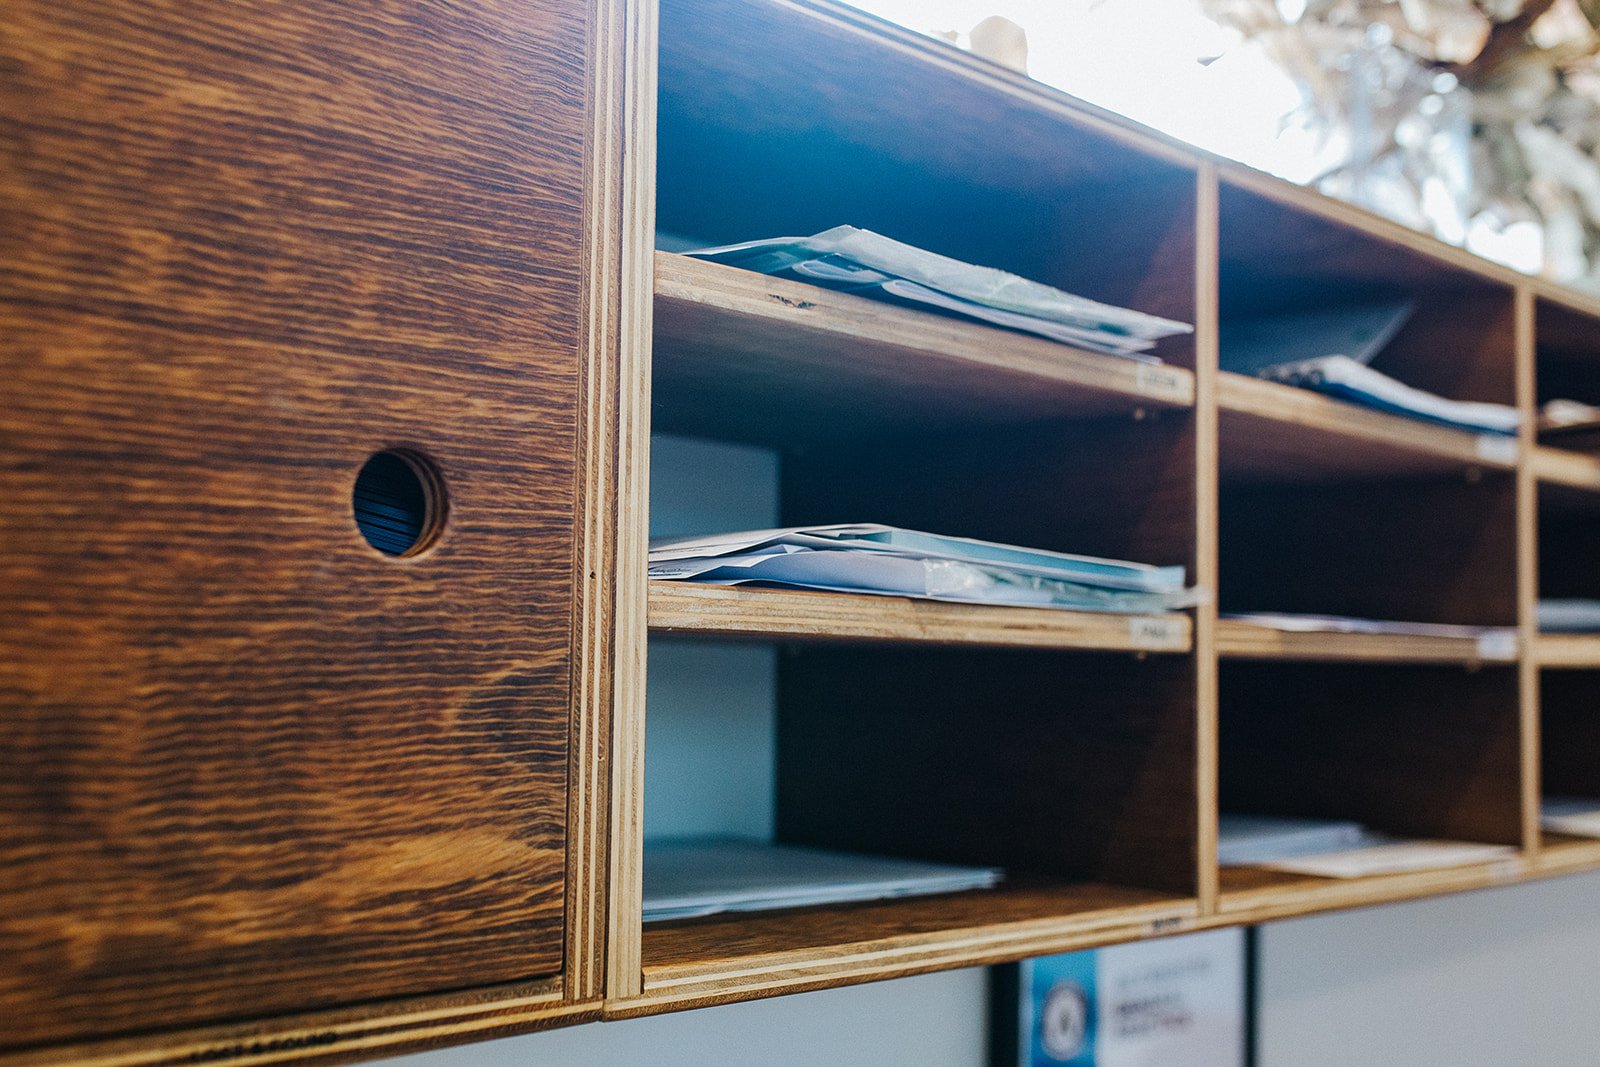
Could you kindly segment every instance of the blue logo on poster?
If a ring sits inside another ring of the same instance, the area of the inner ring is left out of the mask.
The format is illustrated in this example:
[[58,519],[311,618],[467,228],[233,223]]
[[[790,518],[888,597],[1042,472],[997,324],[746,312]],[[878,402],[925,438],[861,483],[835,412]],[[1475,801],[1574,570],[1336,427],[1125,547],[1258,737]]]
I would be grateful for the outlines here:
[[1034,960],[1031,965],[1031,993],[1033,1016],[1030,1063],[1037,1065],[1073,1065],[1077,1067],[1092,1067],[1096,1060],[1095,1047],[1098,1024],[1095,1006],[1095,952],[1088,951]]

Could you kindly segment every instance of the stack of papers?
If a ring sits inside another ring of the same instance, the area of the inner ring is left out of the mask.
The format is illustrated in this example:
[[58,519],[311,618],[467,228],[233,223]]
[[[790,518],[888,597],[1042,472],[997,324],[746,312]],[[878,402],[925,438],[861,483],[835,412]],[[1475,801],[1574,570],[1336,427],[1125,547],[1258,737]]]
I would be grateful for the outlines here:
[[1600,600],[1586,599],[1541,599],[1537,606],[1537,617],[1539,629],[1543,632],[1556,633],[1587,633],[1600,632]]
[[1510,627],[1487,627],[1380,620],[1328,615],[1276,613],[1222,613],[1222,618],[1285,633],[1338,633],[1433,637],[1471,640],[1476,643],[1478,655],[1486,659],[1515,659],[1517,652],[1517,630]]
[[1146,354],[1161,338],[1191,332],[1193,326],[1089,300],[1003,271],[952,259],[853,226],[840,226],[809,237],[781,237],[689,252],[692,256],[766,274],[781,275],[878,299],[929,308],[1040,336],[1097,352],[1159,362]]
[[1555,399],[1541,406],[1538,427],[1541,439],[1558,448],[1588,452],[1600,450],[1600,407],[1571,400]]
[[731,838],[695,838],[646,842],[643,864],[643,917],[645,922],[698,917],[726,912],[823,905],[993,888],[1004,876],[997,868],[975,868],[834,852]]
[[1366,829],[1358,823],[1265,816],[1223,815],[1219,819],[1219,862],[1224,866],[1247,865],[1285,872],[1332,878],[1351,878],[1429,870],[1491,862],[1515,856],[1515,846],[1443,840],[1398,838]]
[[1265,367],[1258,374],[1263,378],[1317,391],[1367,407],[1428,422],[1466,430],[1503,435],[1516,435],[1520,424],[1520,414],[1515,407],[1498,404],[1450,400],[1406,385],[1347,356],[1331,355]]
[[1541,806],[1541,826],[1549,831],[1577,836],[1600,838],[1600,799],[1582,798],[1544,797]]
[[1292,857],[1343,850],[1360,844],[1366,831],[1360,823],[1273,816],[1240,815],[1224,813],[1219,816],[1218,861],[1222,866],[1255,865]]
[[1411,302],[1396,302],[1228,322],[1223,329],[1221,364],[1223,369],[1322,392],[1360,405],[1427,422],[1496,435],[1516,435],[1521,418],[1515,406],[1450,400],[1409,386],[1368,366],[1406,323],[1416,308]]
[[988,604],[1139,614],[1166,611],[1195,604],[1198,592],[1185,587],[1185,568],[1072,555],[869,524],[853,524],[764,530],[651,541],[649,577],[724,585],[767,583],[817,590]]

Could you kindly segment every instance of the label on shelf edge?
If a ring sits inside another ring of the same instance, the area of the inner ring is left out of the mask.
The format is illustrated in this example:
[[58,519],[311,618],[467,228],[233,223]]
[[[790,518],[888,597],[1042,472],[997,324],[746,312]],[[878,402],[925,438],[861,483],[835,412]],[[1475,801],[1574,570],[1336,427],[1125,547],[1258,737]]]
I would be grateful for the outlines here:
[[1182,635],[1182,623],[1179,619],[1156,616],[1132,616],[1128,621],[1130,642],[1134,647],[1144,649],[1169,649],[1181,645]]
[[1165,398],[1174,398],[1183,395],[1183,378],[1175,368],[1160,364],[1139,363],[1136,367],[1135,388],[1141,394]]
[[1171,915],[1158,917],[1150,920],[1146,926],[1146,936],[1152,936],[1176,933],[1190,926],[1190,916],[1181,913]]
[[1479,458],[1492,462],[1514,464],[1518,457],[1518,444],[1516,438],[1493,434],[1481,434],[1476,438],[1475,451]]

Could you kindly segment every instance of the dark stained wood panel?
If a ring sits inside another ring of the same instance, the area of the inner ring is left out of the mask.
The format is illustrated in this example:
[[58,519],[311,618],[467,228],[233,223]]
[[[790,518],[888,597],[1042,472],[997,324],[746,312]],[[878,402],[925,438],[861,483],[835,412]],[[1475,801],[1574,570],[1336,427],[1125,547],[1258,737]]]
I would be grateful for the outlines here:
[[1377,830],[1398,834],[1509,844],[1521,844],[1517,679],[1515,670],[1499,667],[1470,672],[1457,667],[1389,665],[1246,663],[1224,661],[1221,669],[1220,808],[1228,812],[1358,820]]
[[[568,0],[201,5],[18,0],[6,6],[0,57],[0,494],[0,1047],[178,1025],[550,975],[561,969],[582,293],[581,260],[589,8]],[[448,521],[431,552],[399,560],[370,549],[351,520],[351,485],[370,453],[399,445],[430,458],[448,490]]]
[[779,663],[777,838],[819,847],[1004,867],[1009,871],[1127,885],[1186,895],[1194,892],[1196,861],[1196,738],[1193,673],[1182,658],[1077,653],[815,647],[798,648]]

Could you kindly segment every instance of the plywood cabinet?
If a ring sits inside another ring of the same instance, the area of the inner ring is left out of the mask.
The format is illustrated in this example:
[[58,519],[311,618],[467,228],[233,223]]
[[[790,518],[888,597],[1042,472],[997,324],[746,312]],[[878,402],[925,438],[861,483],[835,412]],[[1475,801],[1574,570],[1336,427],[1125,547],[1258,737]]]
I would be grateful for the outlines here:
[[[6,6],[0,65],[0,609],[0,1049],[511,983],[559,1002],[570,968],[569,913],[593,888],[574,860],[572,767],[594,732],[574,712],[587,662],[589,513],[590,368],[605,277],[590,268],[595,195],[594,9],[576,0],[198,5],[20,1]],[[357,525],[355,483],[370,456],[396,449],[427,500],[417,552],[394,556],[370,545]]]
[[[1486,440],[1219,370],[1228,319],[1384,297],[1419,308],[1384,358],[1394,374],[1449,396],[1533,407],[1558,391],[1600,403],[1600,304],[1192,149],[831,0],[553,0],[200,5],[12,0],[0,49],[0,1065],[347,1060],[549,1025],[646,1014],[1600,867],[1600,844],[1539,832],[1540,787],[1596,792],[1597,638],[1537,634],[1535,597],[1594,595],[1600,463],[1533,438]],[[771,451],[784,522],[877,521],[1184,567],[1213,597],[1190,611],[1137,619],[769,590],[650,585],[645,576],[651,430]],[[776,840],[1008,868],[994,892],[643,924],[641,867],[652,640],[771,645]],[[845,222],[1187,323],[1151,367],[687,258],[656,248],[812,232]],[[1336,881],[1217,866],[1217,813],[1228,805],[1513,846],[1510,859],[1443,871]],[[1516,638],[1267,635],[1218,611],[1296,609],[1503,628]]]

